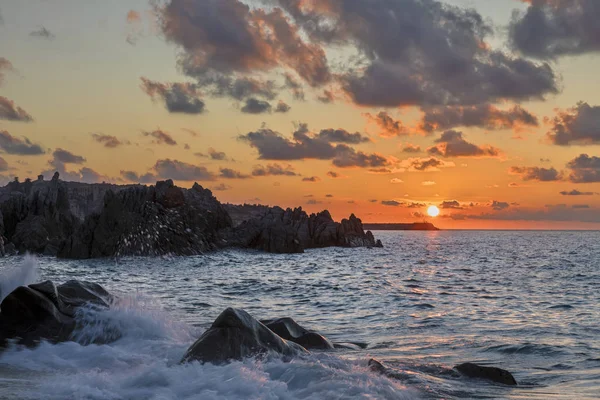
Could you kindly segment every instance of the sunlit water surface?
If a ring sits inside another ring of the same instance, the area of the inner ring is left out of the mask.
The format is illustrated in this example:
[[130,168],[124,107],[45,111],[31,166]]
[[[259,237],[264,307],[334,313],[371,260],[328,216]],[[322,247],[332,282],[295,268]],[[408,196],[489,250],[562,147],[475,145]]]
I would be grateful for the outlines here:
[[[123,333],[123,337],[110,345],[83,346],[73,342],[56,345],[45,344],[33,350],[11,348],[0,356],[0,399],[316,399],[511,398],[516,399],[597,398],[600,394],[600,232],[376,232],[386,246],[382,249],[350,249],[332,248],[308,251],[301,255],[277,255],[231,250],[195,257],[76,261],[12,258],[0,260],[0,284],[3,294],[20,284],[49,279],[59,283],[73,278],[100,283],[121,298],[112,310],[88,316],[91,324],[78,335],[79,340],[108,327]],[[188,346],[206,329],[224,308],[241,307],[259,319],[288,316],[336,341],[366,342],[367,349],[319,353],[287,363],[277,359],[248,360],[223,366],[178,363]],[[509,369],[521,385],[506,387],[476,380],[465,380],[447,371],[454,365],[469,360]],[[396,380],[369,371],[366,361],[373,356],[397,371]]]

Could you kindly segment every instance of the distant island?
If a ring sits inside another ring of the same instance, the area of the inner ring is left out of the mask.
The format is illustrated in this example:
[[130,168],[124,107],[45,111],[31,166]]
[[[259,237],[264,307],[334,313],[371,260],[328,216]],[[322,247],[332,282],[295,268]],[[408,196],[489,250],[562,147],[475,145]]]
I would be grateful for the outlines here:
[[398,231],[436,231],[440,230],[431,223],[427,222],[416,222],[414,223],[363,223],[364,229],[371,230]]

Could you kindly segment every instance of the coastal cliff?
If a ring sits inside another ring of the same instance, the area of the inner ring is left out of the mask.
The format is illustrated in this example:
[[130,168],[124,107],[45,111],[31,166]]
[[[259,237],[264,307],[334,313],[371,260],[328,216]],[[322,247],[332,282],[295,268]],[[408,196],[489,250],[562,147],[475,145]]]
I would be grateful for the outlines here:
[[309,215],[300,208],[284,210],[280,207],[223,205],[206,189],[196,183],[191,189],[178,188],[171,180],[157,182],[155,186],[99,184],[88,184],[61,181],[57,173],[49,182],[41,176],[35,181],[12,182],[0,189],[0,254],[33,253],[76,259],[139,255],[191,255],[228,247],[245,248],[277,253],[301,253],[306,249],[332,246],[351,247],[381,247],[370,232],[365,232],[360,219],[354,216],[335,223],[328,211]]

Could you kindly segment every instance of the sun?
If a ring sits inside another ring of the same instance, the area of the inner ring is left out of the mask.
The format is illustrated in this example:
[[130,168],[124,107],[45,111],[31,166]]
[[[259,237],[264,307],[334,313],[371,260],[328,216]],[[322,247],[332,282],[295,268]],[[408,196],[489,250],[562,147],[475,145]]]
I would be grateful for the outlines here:
[[431,217],[435,217],[439,216],[440,212],[439,208],[437,206],[431,205],[427,210],[427,214]]

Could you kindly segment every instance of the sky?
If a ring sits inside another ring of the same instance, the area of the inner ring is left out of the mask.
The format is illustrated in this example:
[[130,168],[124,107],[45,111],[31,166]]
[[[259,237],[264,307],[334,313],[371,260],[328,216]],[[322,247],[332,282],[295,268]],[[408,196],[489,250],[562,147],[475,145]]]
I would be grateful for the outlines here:
[[[63,180],[149,184],[168,178],[187,188],[196,182],[212,190],[219,201],[301,207],[312,213],[328,208],[337,220],[354,213],[365,222],[431,222],[444,229],[600,229],[600,81],[594,77],[600,67],[600,4],[595,0],[106,0],[0,0],[0,182],[51,175],[57,170]],[[425,212],[433,204],[441,209],[440,217],[433,219]]]

